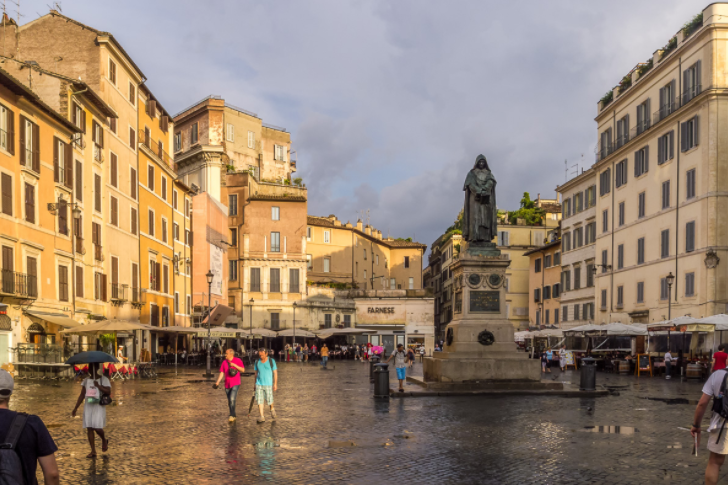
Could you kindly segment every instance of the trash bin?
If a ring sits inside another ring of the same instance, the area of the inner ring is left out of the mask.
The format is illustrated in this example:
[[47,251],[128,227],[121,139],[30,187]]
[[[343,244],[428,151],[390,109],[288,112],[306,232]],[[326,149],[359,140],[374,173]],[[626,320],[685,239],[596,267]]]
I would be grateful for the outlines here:
[[370,364],[370,373],[369,378],[370,376],[370,382],[374,382],[374,366],[379,363],[380,359],[381,358],[377,355],[372,355],[369,360]]
[[379,363],[374,365],[374,398],[389,398],[389,378],[388,363]]
[[581,359],[580,384],[580,391],[595,391],[596,370],[595,359],[588,357]]

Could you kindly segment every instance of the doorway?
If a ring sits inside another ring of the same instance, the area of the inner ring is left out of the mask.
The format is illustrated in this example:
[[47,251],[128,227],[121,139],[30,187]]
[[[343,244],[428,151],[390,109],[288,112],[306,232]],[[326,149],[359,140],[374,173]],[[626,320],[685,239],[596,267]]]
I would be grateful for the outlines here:
[[384,347],[386,355],[390,355],[394,350],[394,335],[383,335],[382,338],[382,346]]

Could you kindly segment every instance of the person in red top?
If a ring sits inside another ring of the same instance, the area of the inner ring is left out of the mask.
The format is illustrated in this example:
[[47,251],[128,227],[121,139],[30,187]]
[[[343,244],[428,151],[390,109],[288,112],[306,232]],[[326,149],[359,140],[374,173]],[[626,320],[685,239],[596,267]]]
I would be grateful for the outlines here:
[[725,345],[721,343],[718,347],[718,352],[713,353],[713,371],[724,369],[726,369],[726,364],[728,360],[728,353],[725,352]]
[[225,391],[227,396],[230,414],[229,421],[234,422],[236,418],[236,399],[241,381],[240,373],[245,371],[243,361],[236,357],[233,349],[227,349],[225,359],[222,363],[220,370],[220,374],[213,388],[217,389],[221,380],[225,378]]

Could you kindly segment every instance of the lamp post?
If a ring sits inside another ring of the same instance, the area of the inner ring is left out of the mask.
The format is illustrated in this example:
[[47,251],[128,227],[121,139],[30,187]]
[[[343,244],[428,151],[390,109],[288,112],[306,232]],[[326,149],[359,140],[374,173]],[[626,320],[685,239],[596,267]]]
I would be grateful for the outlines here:
[[250,357],[252,360],[252,312],[253,308],[254,300],[252,297],[249,301],[250,305],[250,309],[249,328],[250,335],[249,337],[250,343],[251,357]]
[[206,275],[208,286],[208,310],[207,315],[208,337],[207,347],[206,374],[206,378],[210,379],[212,375],[211,372],[211,329],[210,325],[211,305],[211,287],[214,275],[210,269]]
[[297,304],[297,302],[293,302],[293,344],[295,347],[295,337],[296,339],[295,330],[296,321],[295,319],[295,315]]
[[666,278],[666,280],[668,287],[668,320],[672,319],[671,318],[671,288],[674,282],[675,276],[670,272]]

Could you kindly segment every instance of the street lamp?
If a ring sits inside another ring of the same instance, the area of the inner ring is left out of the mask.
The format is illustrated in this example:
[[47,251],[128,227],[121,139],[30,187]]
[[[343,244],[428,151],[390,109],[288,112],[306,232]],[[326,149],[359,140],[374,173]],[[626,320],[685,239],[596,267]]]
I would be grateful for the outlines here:
[[252,297],[249,301],[250,305],[250,312],[249,327],[250,336],[249,338],[250,342],[251,360],[252,358],[252,312],[253,308],[254,300]]
[[675,276],[674,276],[671,271],[666,278],[666,280],[668,287],[668,320],[672,319],[671,318],[671,288],[674,282]]
[[295,346],[295,325],[296,320],[295,319],[295,315],[297,304],[298,303],[294,301],[293,304],[293,345]]
[[212,375],[211,372],[211,329],[210,325],[211,321],[210,314],[211,316],[211,287],[214,275],[210,269],[206,275],[208,286],[208,316],[207,314],[208,338],[206,368],[207,369],[206,378],[210,379]]

